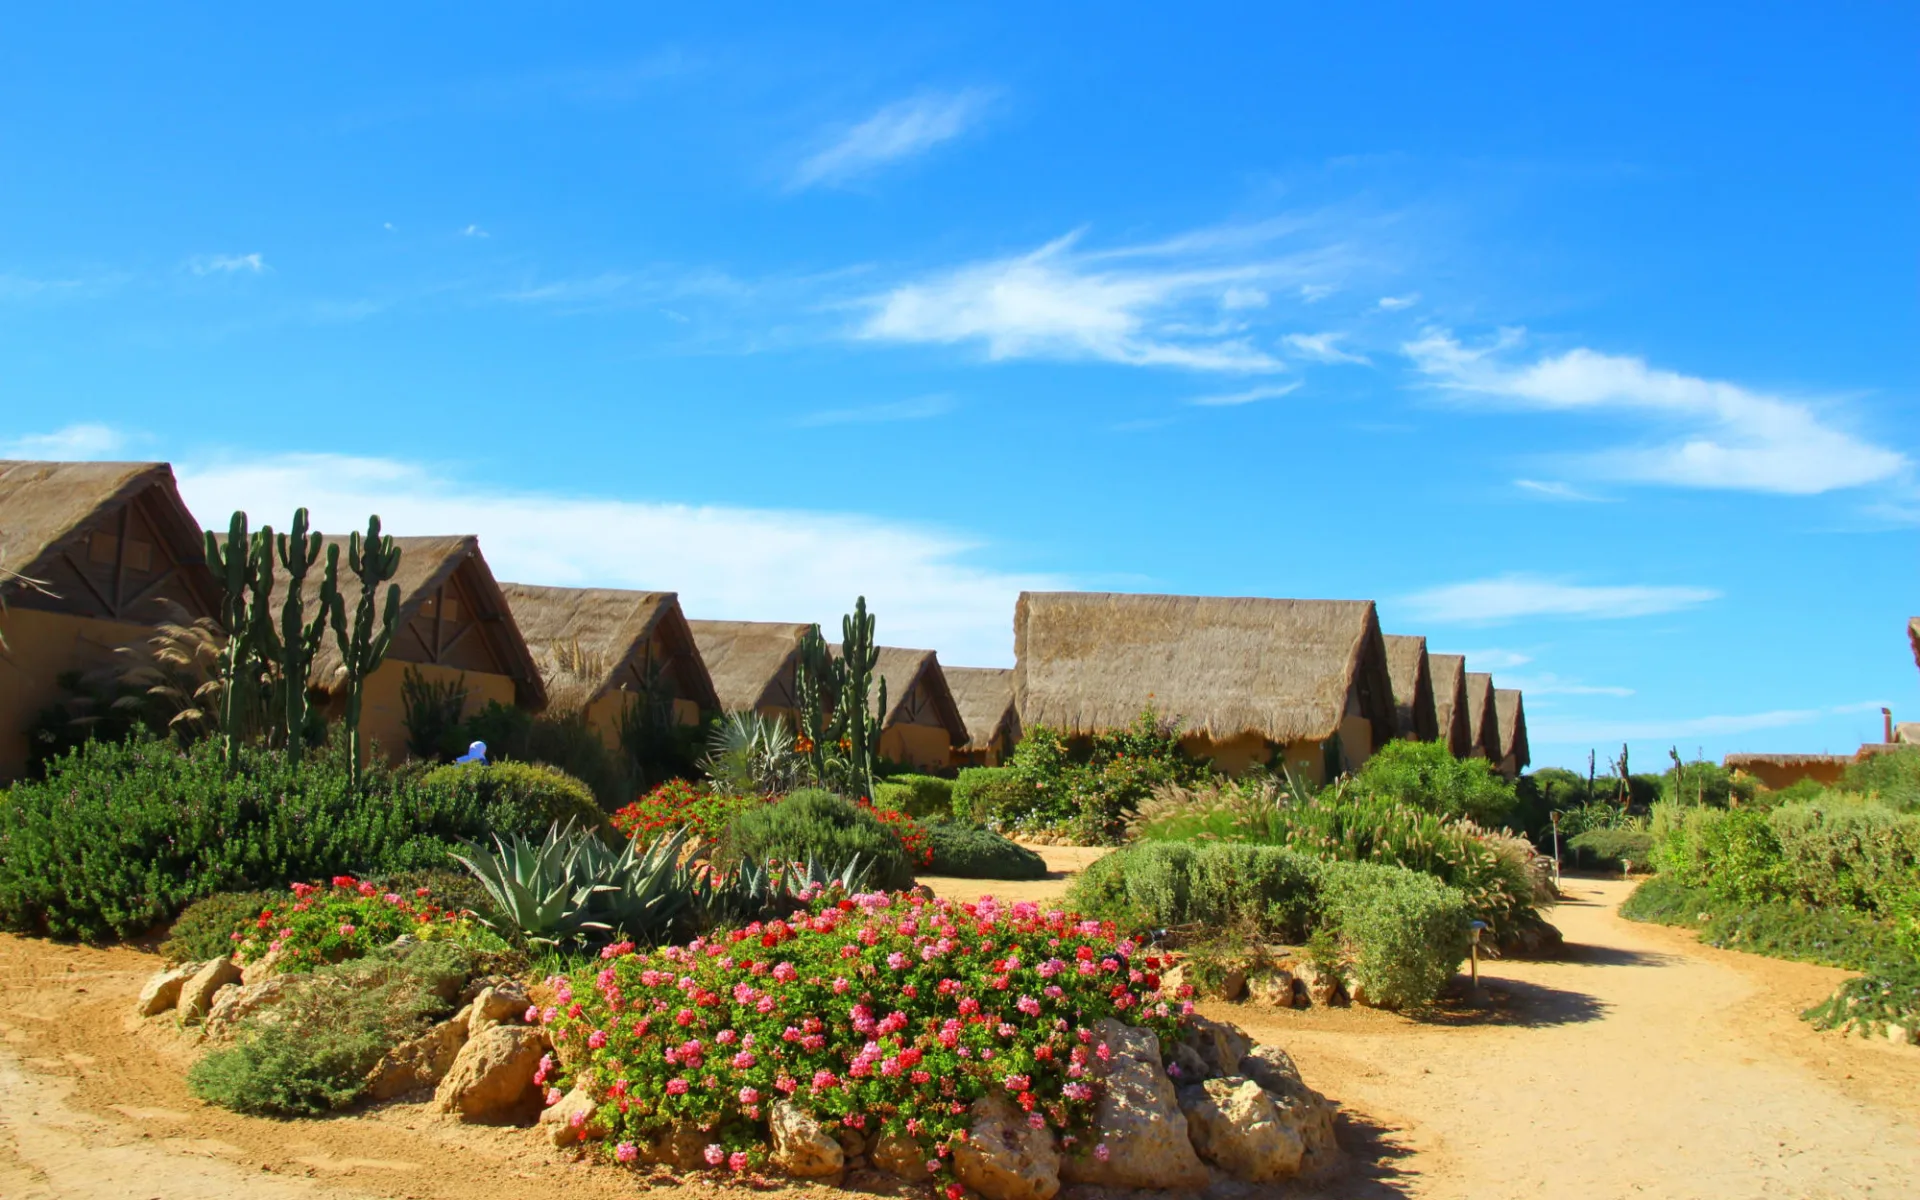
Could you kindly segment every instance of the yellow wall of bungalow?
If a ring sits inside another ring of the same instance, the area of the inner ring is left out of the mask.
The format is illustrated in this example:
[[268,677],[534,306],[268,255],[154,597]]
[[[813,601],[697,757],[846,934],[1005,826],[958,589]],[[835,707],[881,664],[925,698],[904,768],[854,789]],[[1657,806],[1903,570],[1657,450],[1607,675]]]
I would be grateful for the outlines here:
[[[417,670],[429,683],[459,683],[467,689],[466,713],[475,713],[492,701],[510,706],[516,703],[515,681],[508,676],[425,663],[413,663],[388,659],[365,681],[362,704],[361,732],[363,744],[376,744],[389,761],[400,762],[408,757],[402,685],[409,669]],[[344,713],[344,691],[337,694],[328,716],[337,721]]]
[[0,620],[10,651],[0,654],[0,781],[18,779],[25,770],[29,756],[28,730],[44,709],[59,700],[58,676],[69,671],[87,671],[114,662],[116,648],[140,643],[154,634],[149,626],[39,610],[12,605]]
[[900,722],[883,729],[877,750],[882,757],[924,770],[941,770],[952,766],[953,758],[949,731],[943,726],[932,726]]
[[[619,727],[620,715],[633,694],[615,689],[597,698],[587,706],[585,713],[587,723],[600,737],[603,743],[611,750],[619,749]],[[679,725],[690,726],[699,724],[700,712],[697,702],[677,698],[672,701],[673,720]]]

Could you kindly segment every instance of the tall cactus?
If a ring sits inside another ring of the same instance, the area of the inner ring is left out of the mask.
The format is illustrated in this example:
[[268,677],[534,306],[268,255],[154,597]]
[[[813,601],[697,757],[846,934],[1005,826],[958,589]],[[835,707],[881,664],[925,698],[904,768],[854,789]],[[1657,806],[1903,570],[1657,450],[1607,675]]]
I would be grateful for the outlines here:
[[328,556],[319,594],[318,610],[311,621],[305,619],[305,577],[320,558],[323,537],[318,531],[309,532],[309,511],[303,507],[296,510],[290,531],[275,538],[276,556],[287,577],[288,591],[281,609],[278,655],[280,697],[276,714],[288,755],[297,759],[303,754],[315,715],[309,702],[308,681],[337,591],[338,550]]
[[817,625],[811,625],[801,637],[795,668],[795,697],[798,714],[795,749],[805,757],[813,781],[817,786],[830,787],[830,751],[837,736],[838,715],[835,711],[836,664]]
[[[397,585],[389,586],[377,633],[375,613],[377,592],[396,575],[401,555],[391,536],[382,536],[379,516],[371,516],[364,540],[357,531],[350,536],[347,565],[360,580],[361,588],[350,632],[346,621],[344,597],[335,589],[331,607],[331,621],[346,676],[347,692],[345,719],[352,786],[357,792],[361,778],[361,739],[359,730],[365,680],[381,665],[391,643],[398,620],[400,597]],[[337,573],[338,545],[328,547],[328,573]]]
[[849,782],[863,797],[872,798],[875,788],[874,773],[880,729],[887,707],[887,690],[884,678],[880,679],[877,708],[870,711],[867,703],[879,654],[874,638],[876,619],[867,612],[865,597],[858,597],[854,613],[843,617],[842,651],[837,673],[838,679],[836,720],[848,762]]
[[205,530],[205,555],[209,566],[222,586],[221,622],[228,635],[220,657],[221,692],[219,718],[223,748],[229,769],[236,768],[241,743],[242,679],[247,660],[248,599],[252,588],[252,548],[248,533],[248,517],[244,511],[233,512],[224,545],[216,532]]

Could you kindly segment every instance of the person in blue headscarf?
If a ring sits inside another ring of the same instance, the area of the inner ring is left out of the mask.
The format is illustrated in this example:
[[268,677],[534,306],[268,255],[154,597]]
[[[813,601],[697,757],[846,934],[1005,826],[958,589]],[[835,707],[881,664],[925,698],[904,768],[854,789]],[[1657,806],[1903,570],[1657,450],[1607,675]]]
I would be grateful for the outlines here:
[[487,755],[487,744],[483,741],[473,741],[466,754],[454,760],[456,764],[476,763],[480,765],[487,765],[489,761]]

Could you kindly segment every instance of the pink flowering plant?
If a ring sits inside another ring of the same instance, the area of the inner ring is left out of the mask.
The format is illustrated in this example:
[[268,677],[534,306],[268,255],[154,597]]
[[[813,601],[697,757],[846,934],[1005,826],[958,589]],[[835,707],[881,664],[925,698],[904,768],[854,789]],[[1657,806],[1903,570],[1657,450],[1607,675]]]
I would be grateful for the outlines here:
[[402,895],[345,875],[334,877],[330,887],[301,883],[292,884],[287,904],[263,909],[250,924],[231,934],[237,960],[247,964],[273,954],[279,972],[299,972],[361,956],[406,934],[421,940],[443,939],[496,941],[475,923],[471,913],[447,910],[436,904],[426,887]]
[[658,1132],[688,1122],[707,1133],[709,1163],[739,1172],[764,1161],[771,1104],[790,1099],[827,1124],[908,1136],[928,1149],[930,1166],[946,1171],[955,1140],[964,1138],[974,1100],[997,1093],[1071,1147],[1086,1147],[1106,1047],[1094,1029],[1107,1016],[1174,1038],[1192,1005],[1160,994],[1159,964],[1110,924],[987,898],[972,905],[899,893],[816,899],[791,919],[756,923],[674,947],[637,952],[631,944],[609,946],[598,968],[548,979],[552,1000],[529,1015],[548,1025],[557,1050],[538,1076],[552,1104],[570,1087],[584,1086],[598,1104],[592,1117],[608,1156],[632,1163]]

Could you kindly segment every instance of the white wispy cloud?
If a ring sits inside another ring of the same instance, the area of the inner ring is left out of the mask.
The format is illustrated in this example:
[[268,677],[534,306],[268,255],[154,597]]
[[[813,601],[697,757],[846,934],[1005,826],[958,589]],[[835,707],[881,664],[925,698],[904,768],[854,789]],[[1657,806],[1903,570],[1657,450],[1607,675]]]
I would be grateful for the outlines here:
[[97,423],[76,423],[48,433],[27,434],[0,443],[0,458],[59,461],[82,461],[107,459],[122,449],[128,440],[124,434],[108,425]]
[[1859,711],[1856,705],[1819,709],[1786,709],[1737,714],[1724,714],[1668,719],[1647,718],[1618,721],[1553,720],[1538,722],[1529,719],[1529,741],[1540,743],[1599,744],[1640,741],[1674,741],[1695,737],[1730,736],[1813,724],[1831,716]]
[[1295,354],[1322,363],[1366,364],[1369,360],[1364,356],[1341,350],[1336,344],[1347,335],[1340,332],[1325,332],[1314,334],[1288,334],[1283,341]]
[[878,615],[880,638],[888,644],[932,647],[944,661],[962,665],[1008,665],[1012,662],[1011,615],[1019,590],[1072,586],[1060,577],[1011,573],[974,565],[968,560],[984,547],[977,538],[955,531],[842,513],[647,502],[586,495],[554,495],[463,483],[431,466],[388,459],[316,455],[180,463],[177,467],[183,495],[202,524],[224,527],[226,515],[238,507],[277,526],[298,506],[310,507],[316,528],[334,532],[364,527],[368,514],[377,512],[393,535],[476,533],[492,571],[501,579],[562,585],[674,589],[691,617],[823,622],[832,629],[861,593]]
[[1534,661],[1533,657],[1526,653],[1496,648],[1468,650],[1462,652],[1473,670],[1482,671],[1503,670],[1522,666]]
[[1720,597],[1718,590],[1678,586],[1587,586],[1522,574],[1509,575],[1441,586],[1405,597],[1405,602],[1427,620],[1444,623],[1488,624],[1530,617],[1560,617],[1584,619],[1614,619],[1658,614],[1693,607]]
[[1524,340],[1524,330],[1506,330],[1489,344],[1469,348],[1445,330],[1433,330],[1403,347],[1415,366],[1440,388],[1549,411],[1613,410],[1645,413],[1690,428],[1672,443],[1610,449],[1585,460],[1594,473],[1619,480],[1701,488],[1748,490],[1803,495],[1883,481],[1909,468],[1907,457],[1827,424],[1810,404],[1724,382],[1651,367],[1642,359],[1579,349],[1519,366],[1505,363],[1501,356]]
[[925,153],[933,147],[956,138],[978,123],[989,109],[995,93],[984,89],[968,89],[955,92],[927,93],[888,104],[859,123],[836,132],[831,142],[802,162],[790,180],[794,188],[843,183],[891,163]]
[[242,255],[222,254],[198,256],[188,261],[188,268],[193,274],[201,276],[221,274],[262,274],[269,269],[261,253],[255,252]]
[[1302,284],[1298,290],[1299,297],[1306,303],[1316,303],[1334,294],[1338,289],[1335,285],[1323,284]]
[[963,265],[893,287],[864,301],[869,313],[855,333],[866,339],[918,343],[981,343],[993,359],[1032,358],[1080,359],[1225,372],[1258,373],[1280,370],[1281,360],[1250,342],[1241,323],[1215,320],[1228,298],[1281,283],[1324,264],[1339,248],[1276,255],[1271,243],[1299,228],[1279,221],[1259,225],[1196,231],[1156,243],[1082,251],[1077,231],[1024,254]]
[[470,223],[459,231],[460,236],[472,238],[487,238],[491,235],[485,229],[474,223]]
[[1381,311],[1397,311],[1409,308],[1418,303],[1421,297],[1418,293],[1411,293],[1400,296],[1391,296],[1381,297],[1377,302],[1377,308]]
[[1545,481],[1526,479],[1515,479],[1513,482],[1516,487],[1534,494],[1557,500],[1590,503],[1607,502],[1607,498],[1582,491],[1563,481]]
[[931,419],[953,411],[955,406],[951,398],[944,395],[931,395],[899,401],[863,406],[818,411],[801,416],[794,421],[796,426],[809,427],[854,424],[887,423]]
[[1271,302],[1268,293],[1261,289],[1249,287],[1229,287],[1222,294],[1220,303],[1222,308],[1231,311],[1264,308]]
[[[1629,687],[1608,685],[1592,685],[1573,680],[1564,679],[1552,672],[1529,676],[1504,676],[1499,680],[1500,686],[1521,689],[1528,697],[1552,695],[1630,697],[1636,694],[1635,689]],[[1480,670],[1477,660],[1469,656],[1468,663]]]
[[1187,404],[1204,407],[1225,407],[1238,406],[1281,397],[1296,391],[1302,385],[1298,380],[1284,384],[1260,386],[1228,393],[1207,395],[1190,398]]

